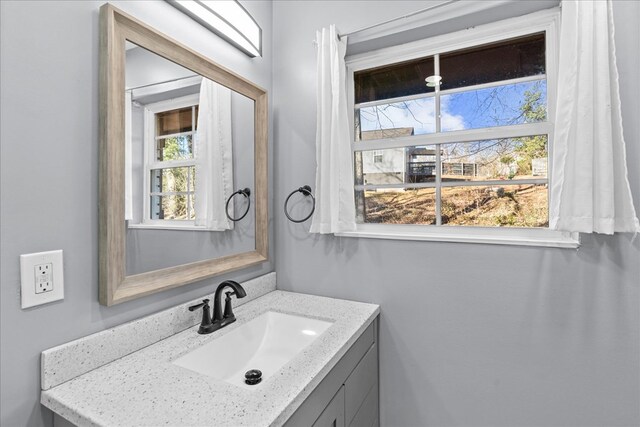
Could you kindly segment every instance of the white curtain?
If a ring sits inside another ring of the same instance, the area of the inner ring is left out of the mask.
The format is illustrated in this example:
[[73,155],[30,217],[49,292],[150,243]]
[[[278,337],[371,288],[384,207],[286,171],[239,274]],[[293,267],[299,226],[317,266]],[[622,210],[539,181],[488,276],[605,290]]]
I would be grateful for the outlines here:
[[[194,152],[196,157],[196,167],[195,224],[216,231],[228,230],[233,228],[233,222],[228,219],[225,212],[226,201],[233,191],[232,127],[231,122],[231,91],[227,88],[203,77],[200,92],[197,134]],[[233,211],[230,203],[229,213],[233,216]]]
[[640,227],[633,204],[627,174],[619,95],[618,75],[615,57],[613,17],[610,1],[566,1],[562,2],[562,23],[560,39],[558,91],[552,164],[552,178],[550,216],[550,228],[565,231],[590,233],[639,232]]
[[316,34],[317,48],[317,89],[316,176],[315,195],[317,203],[310,230],[313,233],[333,233],[355,230],[355,205],[353,187],[353,166],[349,128],[345,82],[346,67],[344,59],[347,42],[346,37],[338,41],[335,25],[331,25],[328,29],[324,28]]
[[125,178],[125,220],[133,220],[133,203],[132,164],[132,92],[128,89],[125,93],[125,168],[124,172]]

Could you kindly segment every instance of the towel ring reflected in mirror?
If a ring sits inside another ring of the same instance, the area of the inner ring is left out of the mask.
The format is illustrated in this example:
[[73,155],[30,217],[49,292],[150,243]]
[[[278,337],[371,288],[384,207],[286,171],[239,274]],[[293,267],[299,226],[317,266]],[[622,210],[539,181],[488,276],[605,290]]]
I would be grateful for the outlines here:
[[[226,202],[225,209],[225,213],[228,219],[234,222],[240,221],[248,214],[251,204],[250,197],[251,191],[249,188],[245,188],[236,191],[230,195]],[[234,218],[229,215],[228,210],[229,205],[232,200],[236,195],[243,195],[247,202],[246,210],[244,212],[241,216]]]
[[[310,185],[305,185],[291,192],[286,199],[284,205],[284,212],[287,218],[291,221],[295,223],[300,223],[304,222],[310,218],[313,214],[316,206],[316,202],[315,198],[312,193]],[[313,204],[312,208],[309,214],[305,217],[301,219],[295,219],[291,217],[288,211],[288,205],[289,201],[294,194],[298,193],[298,192],[302,193],[305,197],[311,197]]]

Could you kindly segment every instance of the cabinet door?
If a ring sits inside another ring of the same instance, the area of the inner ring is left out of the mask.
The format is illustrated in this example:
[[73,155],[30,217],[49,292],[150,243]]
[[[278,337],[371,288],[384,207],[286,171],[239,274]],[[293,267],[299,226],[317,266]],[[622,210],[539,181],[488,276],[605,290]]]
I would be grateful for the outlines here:
[[[377,413],[377,391],[375,397],[370,397],[371,390],[378,385],[378,349],[375,342],[366,354],[351,373],[344,383],[345,393],[345,419],[346,425],[351,426],[355,418],[358,417],[360,425],[368,427],[373,423],[374,411]],[[369,414],[363,417],[363,413],[357,416],[364,406]],[[363,424],[365,419],[368,420]],[[371,402],[367,401],[368,398]]]
[[313,427],[345,427],[345,399],[344,386],[342,386],[318,418],[313,425]]

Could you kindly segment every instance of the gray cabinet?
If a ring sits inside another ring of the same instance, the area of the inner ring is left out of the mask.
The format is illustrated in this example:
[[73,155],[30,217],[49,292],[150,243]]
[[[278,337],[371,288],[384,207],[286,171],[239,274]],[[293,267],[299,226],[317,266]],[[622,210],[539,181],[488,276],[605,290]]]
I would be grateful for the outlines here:
[[379,420],[377,318],[364,332],[285,424],[286,427],[301,427],[305,426],[322,427],[336,427],[340,426],[355,427],[369,427],[378,426]]

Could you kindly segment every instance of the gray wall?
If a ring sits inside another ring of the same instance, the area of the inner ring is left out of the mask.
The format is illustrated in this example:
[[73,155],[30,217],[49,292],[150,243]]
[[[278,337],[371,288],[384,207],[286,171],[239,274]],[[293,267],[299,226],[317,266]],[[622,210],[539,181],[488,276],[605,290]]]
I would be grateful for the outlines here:
[[[52,425],[52,413],[40,406],[39,359],[42,350],[196,298],[212,291],[221,278],[190,285],[108,308],[98,305],[98,10],[103,1],[36,2],[0,1],[1,95],[1,261],[0,316],[2,344],[0,348],[1,407],[0,426],[33,426]],[[116,6],[271,91],[272,53],[271,49],[272,9],[269,1],[242,2],[263,29],[265,57],[251,59],[202,27],[163,1],[114,1]],[[20,310],[19,287],[19,254],[54,249],[64,249],[65,297],[62,301],[26,310]],[[223,277],[245,280],[273,270],[273,261]]]
[[[580,250],[324,237],[307,234],[309,223],[295,225],[276,214],[278,287],[282,289],[378,303],[382,307],[380,338],[381,402],[381,426],[640,426],[639,288],[640,284],[640,238],[631,243],[631,235],[584,237]],[[349,31],[424,7],[427,2],[311,2],[275,1],[274,6],[274,82],[275,206],[279,211],[286,195],[302,184],[314,184],[315,147],[315,50],[312,43],[316,29],[335,23],[340,31]],[[636,208],[640,213],[640,91],[638,69],[640,2],[614,1],[616,37],[628,161]],[[451,29],[477,24],[468,20],[447,27]]]

